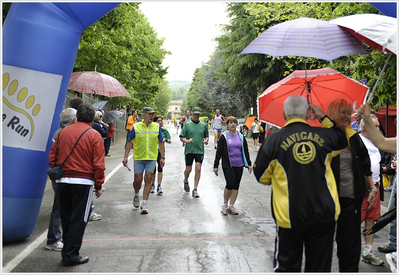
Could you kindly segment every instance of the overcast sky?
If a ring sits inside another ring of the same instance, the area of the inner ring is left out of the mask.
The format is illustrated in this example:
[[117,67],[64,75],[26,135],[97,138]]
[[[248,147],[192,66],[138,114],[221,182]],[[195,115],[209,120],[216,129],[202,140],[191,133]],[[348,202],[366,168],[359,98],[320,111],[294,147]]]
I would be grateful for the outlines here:
[[214,52],[216,45],[214,38],[222,34],[221,29],[218,25],[223,24],[228,24],[228,19],[226,13],[226,3],[219,1],[145,1],[139,7],[147,17],[149,22],[158,34],[159,38],[165,38],[163,47],[173,54],[167,55],[163,63],[164,68],[169,66],[168,73],[166,77],[168,81],[181,80],[192,81],[193,76],[195,69],[200,67],[209,60],[210,55]]

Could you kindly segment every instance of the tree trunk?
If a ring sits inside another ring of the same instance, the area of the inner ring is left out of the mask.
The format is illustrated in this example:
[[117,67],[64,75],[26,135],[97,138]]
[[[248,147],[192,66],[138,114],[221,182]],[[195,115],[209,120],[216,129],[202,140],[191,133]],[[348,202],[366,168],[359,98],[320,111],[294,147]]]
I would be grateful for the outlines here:
[[254,116],[258,116],[257,103],[257,91],[255,91],[257,90],[253,91],[252,98],[253,114]]

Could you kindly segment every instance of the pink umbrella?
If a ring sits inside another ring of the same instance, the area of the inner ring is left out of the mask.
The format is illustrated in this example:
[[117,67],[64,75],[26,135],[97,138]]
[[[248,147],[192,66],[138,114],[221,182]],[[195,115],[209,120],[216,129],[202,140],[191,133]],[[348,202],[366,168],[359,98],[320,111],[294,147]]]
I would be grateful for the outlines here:
[[73,72],[69,84],[68,89],[76,91],[83,93],[91,93],[108,97],[132,97],[129,93],[120,82],[111,76],[101,73],[94,71],[86,71],[82,72]]

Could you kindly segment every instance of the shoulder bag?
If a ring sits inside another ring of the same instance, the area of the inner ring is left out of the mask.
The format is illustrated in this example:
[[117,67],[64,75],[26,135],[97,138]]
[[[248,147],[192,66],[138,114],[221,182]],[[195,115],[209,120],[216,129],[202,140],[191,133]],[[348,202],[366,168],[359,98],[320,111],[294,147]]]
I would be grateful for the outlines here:
[[[63,177],[63,172],[62,168],[66,161],[67,160],[81,138],[91,127],[90,128],[86,129],[80,136],[74,145],[71,151],[66,158],[62,164],[60,165],[55,164],[53,168],[49,169],[49,170],[47,173],[50,179],[54,181]],[[58,145],[58,138],[57,140],[57,147]]]

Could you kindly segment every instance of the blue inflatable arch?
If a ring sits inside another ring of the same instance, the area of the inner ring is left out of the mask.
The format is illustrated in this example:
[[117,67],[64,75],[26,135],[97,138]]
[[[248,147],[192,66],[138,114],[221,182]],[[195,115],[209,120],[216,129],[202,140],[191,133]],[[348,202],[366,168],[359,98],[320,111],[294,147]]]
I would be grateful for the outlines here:
[[82,32],[121,3],[13,3],[8,14],[3,26],[3,70],[2,81],[3,89],[2,98],[3,162],[3,242],[7,243],[23,240],[32,233],[37,221],[47,179],[48,157],[52,142],[52,136],[58,127],[59,123],[59,116],[62,111]]

